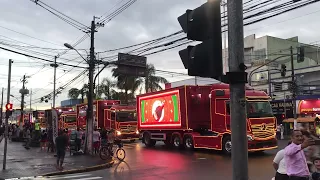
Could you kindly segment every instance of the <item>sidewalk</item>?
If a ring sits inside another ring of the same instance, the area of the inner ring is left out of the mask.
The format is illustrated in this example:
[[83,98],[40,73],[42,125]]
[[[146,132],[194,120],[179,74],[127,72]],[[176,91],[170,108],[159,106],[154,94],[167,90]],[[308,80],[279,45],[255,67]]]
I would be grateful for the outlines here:
[[[58,170],[55,168],[56,158],[54,157],[54,153],[48,153],[43,150],[41,152],[40,148],[31,148],[27,151],[22,145],[24,144],[17,142],[8,142],[7,163],[6,170],[2,170],[4,149],[4,140],[0,145],[0,178],[14,178],[30,176],[35,176],[53,172],[55,172]],[[106,161],[101,160],[98,155],[94,156],[88,156],[84,155],[78,156],[70,156],[69,152],[66,152],[66,155],[64,165],[64,170],[77,169],[98,165],[106,163]]]

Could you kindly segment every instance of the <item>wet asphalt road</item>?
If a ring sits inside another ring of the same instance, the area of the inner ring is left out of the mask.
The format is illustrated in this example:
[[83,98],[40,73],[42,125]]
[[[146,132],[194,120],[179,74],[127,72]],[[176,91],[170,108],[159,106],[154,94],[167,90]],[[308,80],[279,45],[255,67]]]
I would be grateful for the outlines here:
[[[231,157],[225,156],[218,152],[210,150],[199,150],[192,152],[187,152],[183,150],[175,150],[166,148],[162,143],[157,143],[156,148],[147,148],[139,142],[140,143],[125,144],[126,156],[126,161],[121,163],[116,162],[113,168],[94,172],[89,172],[93,175],[103,177],[103,179],[120,180],[160,180],[162,179],[171,180],[232,180],[232,170]],[[250,180],[270,180],[275,173],[272,166],[272,161],[277,151],[278,150],[271,150],[264,153],[255,153],[249,155],[249,174]],[[283,148],[287,141],[279,141],[279,148]]]

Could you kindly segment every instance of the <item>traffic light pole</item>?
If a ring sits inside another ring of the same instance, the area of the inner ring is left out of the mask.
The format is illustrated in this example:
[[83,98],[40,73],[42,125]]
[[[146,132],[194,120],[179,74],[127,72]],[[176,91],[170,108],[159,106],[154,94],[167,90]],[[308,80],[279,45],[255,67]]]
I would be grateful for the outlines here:
[[[7,169],[6,168],[7,152],[8,135],[8,120],[9,118],[6,112],[5,123],[5,140],[4,149],[3,166],[3,170]],[[11,79],[11,69],[13,61],[10,58],[9,60],[9,64],[8,75],[8,79],[7,96],[7,104],[11,103],[10,102],[10,95]]]
[[247,132],[246,109],[245,86],[247,79],[247,73],[245,73],[244,58],[243,23],[243,0],[228,0],[227,6],[228,18],[228,25],[229,63],[229,71],[227,75],[230,85],[231,116],[231,126],[232,160],[233,176],[233,180],[248,180],[248,145]]
[[295,80],[294,63],[294,59],[293,48],[291,45],[290,49],[291,57],[291,75],[292,87],[291,85],[292,89],[292,100],[294,120],[294,129],[297,129],[297,120],[296,103],[296,84]]
[[1,99],[1,112],[0,116],[1,124],[3,123],[3,100],[4,92],[4,88],[2,88]]

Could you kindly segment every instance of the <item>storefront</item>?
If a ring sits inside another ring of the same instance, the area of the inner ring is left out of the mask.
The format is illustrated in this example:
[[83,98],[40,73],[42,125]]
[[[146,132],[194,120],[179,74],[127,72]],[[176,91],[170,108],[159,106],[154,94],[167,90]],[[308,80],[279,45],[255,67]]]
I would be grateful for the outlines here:
[[283,119],[288,118],[293,118],[293,106],[292,101],[276,100],[270,102],[272,107],[273,113],[274,115],[277,119],[278,124],[281,124],[283,120]]
[[303,100],[299,101],[297,109],[298,111],[296,112],[302,116],[310,116],[314,117],[317,115],[315,114],[320,114],[320,100],[318,99],[311,99],[307,100]]

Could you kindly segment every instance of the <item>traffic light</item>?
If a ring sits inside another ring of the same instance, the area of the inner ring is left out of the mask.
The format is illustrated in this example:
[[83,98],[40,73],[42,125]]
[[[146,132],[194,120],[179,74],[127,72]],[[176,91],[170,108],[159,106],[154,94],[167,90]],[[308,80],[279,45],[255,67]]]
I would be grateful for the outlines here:
[[304,62],[305,50],[305,48],[303,47],[298,47],[298,51],[297,62],[299,63]]
[[286,65],[285,64],[281,64],[281,68],[280,73],[281,71],[281,76],[284,77],[286,76]]
[[12,117],[12,112],[14,111],[10,110],[6,110],[6,116],[7,120],[11,115]]
[[39,115],[38,111],[33,111],[33,118],[34,116],[37,120],[38,118],[38,113]]
[[189,46],[185,49],[178,52],[184,65],[187,70],[188,68],[188,75],[194,76],[207,77],[218,79],[223,75],[222,51],[221,28],[221,19],[220,4],[220,0],[208,0],[208,2],[193,10],[187,10],[186,13],[177,18],[184,32],[186,33],[189,40],[202,41],[202,43],[195,46]]

